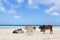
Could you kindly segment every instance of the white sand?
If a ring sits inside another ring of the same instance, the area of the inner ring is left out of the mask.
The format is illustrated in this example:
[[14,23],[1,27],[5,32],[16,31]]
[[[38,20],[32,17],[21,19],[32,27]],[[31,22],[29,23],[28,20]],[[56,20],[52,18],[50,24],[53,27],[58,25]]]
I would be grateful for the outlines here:
[[46,31],[46,34],[43,34],[43,33],[39,31],[39,29],[36,30],[33,34],[29,35],[26,34],[28,33],[20,34],[14,34],[11,32],[15,29],[0,29],[0,40],[60,40],[60,28],[53,28],[53,34],[49,34],[49,31]]

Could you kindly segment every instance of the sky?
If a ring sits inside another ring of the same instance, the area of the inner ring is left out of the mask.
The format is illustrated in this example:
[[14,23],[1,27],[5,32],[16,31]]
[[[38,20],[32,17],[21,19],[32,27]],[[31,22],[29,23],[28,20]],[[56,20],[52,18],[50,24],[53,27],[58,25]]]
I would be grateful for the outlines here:
[[0,0],[0,24],[20,24],[33,25],[45,25],[43,24],[49,25],[47,24],[56,25],[60,25],[60,0]]

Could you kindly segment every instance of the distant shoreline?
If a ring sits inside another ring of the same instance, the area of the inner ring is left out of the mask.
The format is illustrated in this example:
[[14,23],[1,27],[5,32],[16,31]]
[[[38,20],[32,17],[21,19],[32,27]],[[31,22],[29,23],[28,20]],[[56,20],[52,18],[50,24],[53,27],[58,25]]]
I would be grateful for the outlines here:
[[[0,25],[1,26],[42,26],[40,25]],[[51,25],[54,26],[60,26],[60,25]]]
[[[28,25],[0,25],[0,29],[11,29],[11,28],[13,29],[18,28],[16,29],[21,28],[23,28]],[[53,28],[57,28],[60,27],[59,25],[53,25],[52,24]],[[42,25],[32,25],[30,26],[34,26],[38,28],[38,27]]]

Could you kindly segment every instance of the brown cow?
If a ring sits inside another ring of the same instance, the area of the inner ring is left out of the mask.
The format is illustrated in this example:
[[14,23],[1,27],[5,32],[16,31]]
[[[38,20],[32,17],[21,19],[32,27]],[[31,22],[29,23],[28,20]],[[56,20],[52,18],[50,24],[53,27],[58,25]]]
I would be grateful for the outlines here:
[[45,35],[45,30],[49,30],[48,29],[50,30],[50,34],[53,33],[52,26],[53,25],[43,25],[38,28],[41,29],[41,32],[44,32]]

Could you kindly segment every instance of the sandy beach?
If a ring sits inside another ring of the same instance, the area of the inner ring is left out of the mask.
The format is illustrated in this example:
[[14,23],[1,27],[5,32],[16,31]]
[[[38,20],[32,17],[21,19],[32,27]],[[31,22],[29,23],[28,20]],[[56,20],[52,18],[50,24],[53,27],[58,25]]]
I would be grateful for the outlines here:
[[55,27],[54,29],[53,27],[53,34],[49,34],[49,30],[48,29],[44,35],[42,32],[41,33],[39,29],[35,29],[37,30],[35,31],[30,35],[27,35],[27,33],[25,31],[24,34],[13,34],[12,31],[16,29],[0,29],[0,40],[60,40],[60,28],[59,27]]

